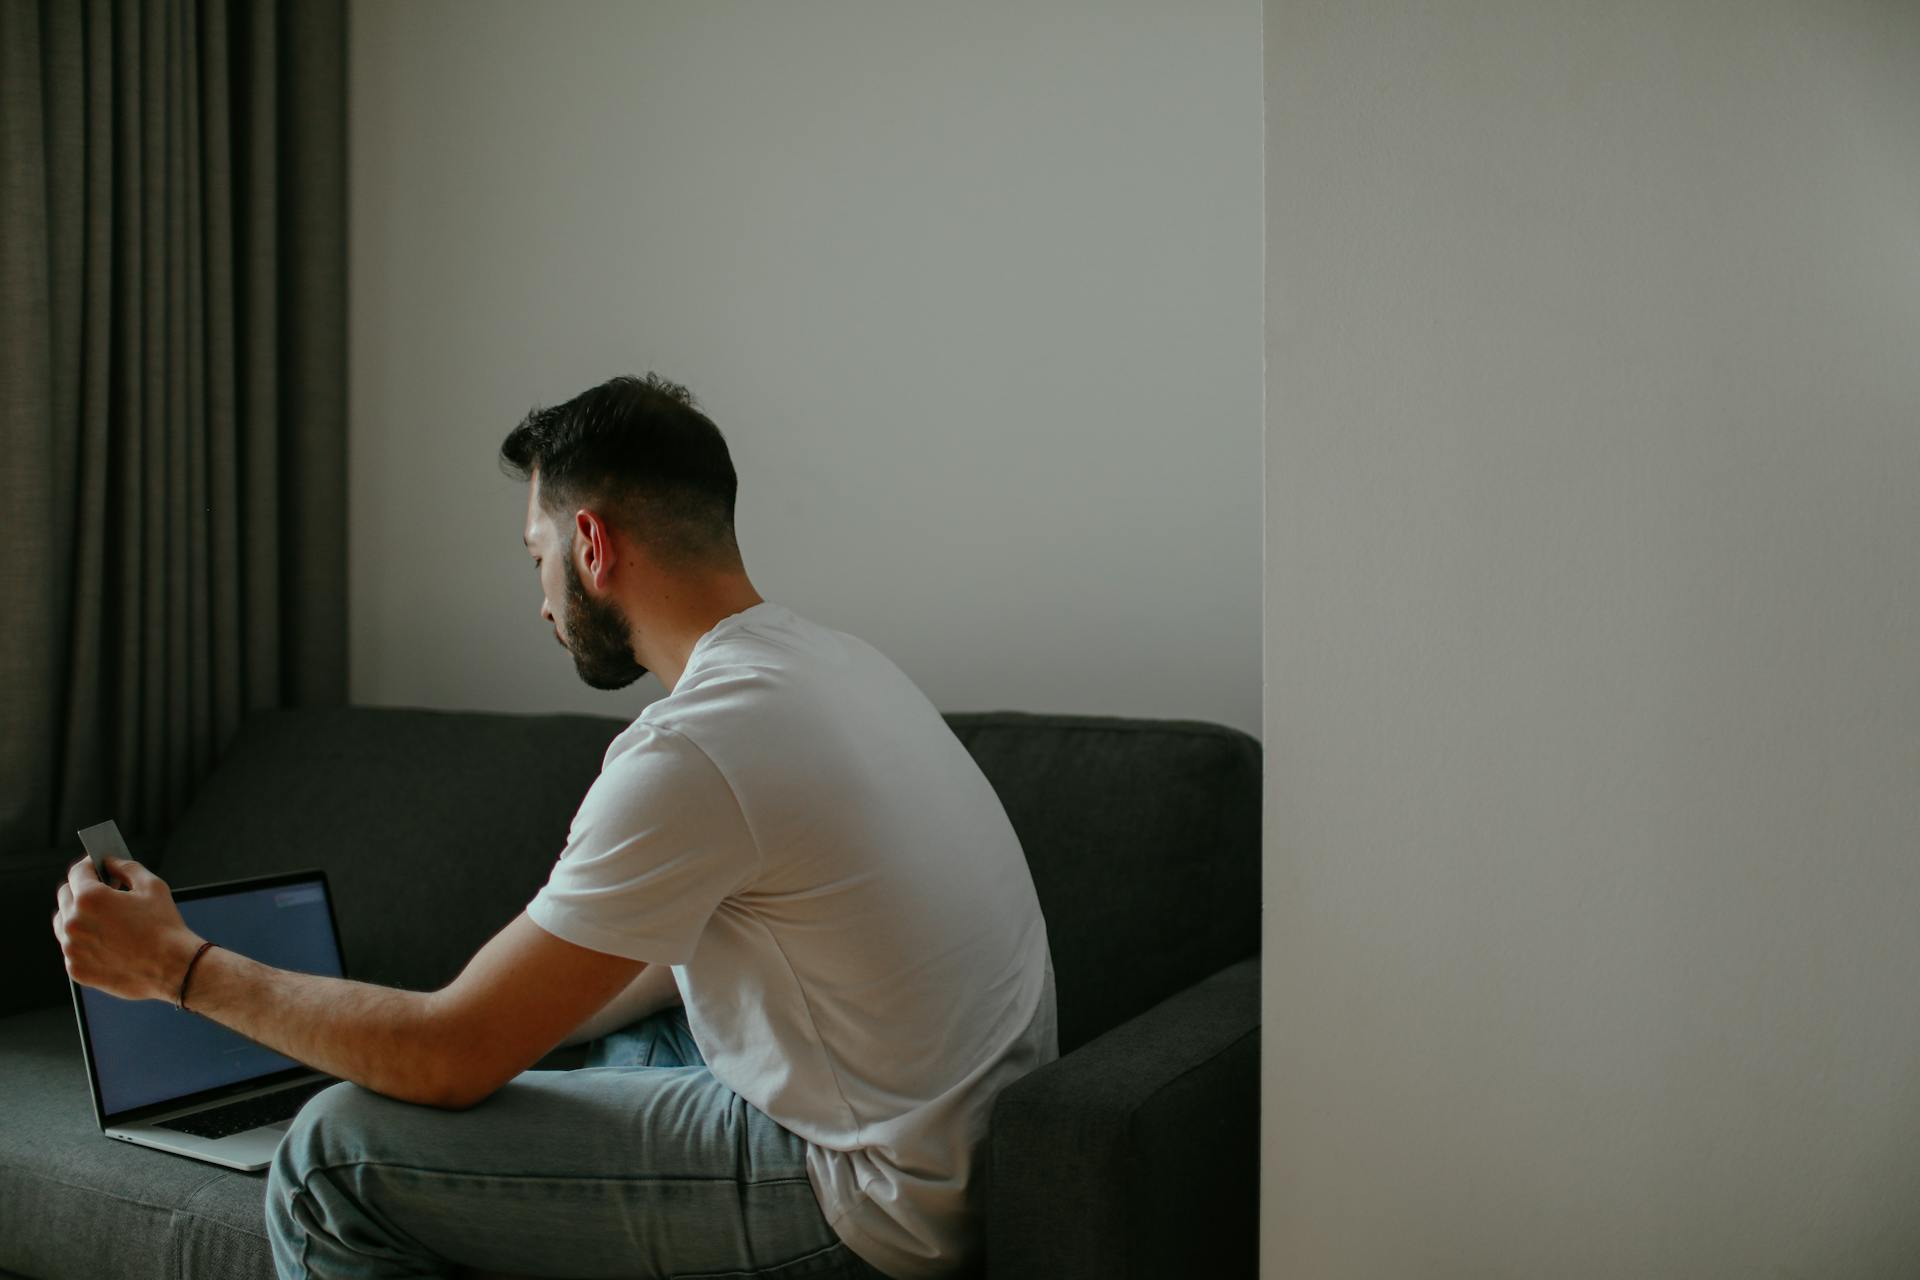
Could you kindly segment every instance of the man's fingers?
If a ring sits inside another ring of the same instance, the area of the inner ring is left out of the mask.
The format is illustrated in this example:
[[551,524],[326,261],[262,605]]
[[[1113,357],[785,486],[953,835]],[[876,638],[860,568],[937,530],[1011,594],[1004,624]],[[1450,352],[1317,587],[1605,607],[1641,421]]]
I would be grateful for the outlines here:
[[130,887],[138,887],[145,882],[159,879],[139,862],[107,855],[105,861],[110,875],[124,882]]
[[94,872],[89,858],[81,858],[69,868],[66,884],[70,887],[76,898],[87,891],[89,886],[96,888],[104,888]]
[[71,910],[73,891],[69,884],[63,883],[56,890],[57,915],[63,915]]

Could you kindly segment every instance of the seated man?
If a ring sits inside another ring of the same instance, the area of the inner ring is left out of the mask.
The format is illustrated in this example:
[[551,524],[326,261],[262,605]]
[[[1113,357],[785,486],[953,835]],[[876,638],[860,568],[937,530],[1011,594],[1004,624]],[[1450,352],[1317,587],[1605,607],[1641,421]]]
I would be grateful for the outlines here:
[[[589,685],[617,690],[653,670],[668,690],[612,742],[544,887],[444,990],[421,993],[277,970],[203,943],[185,927],[162,881],[132,862],[109,865],[129,891],[109,890],[82,859],[59,891],[54,927],[74,979],[122,997],[170,1000],[342,1080],[301,1111],[270,1171],[266,1213],[281,1276],[420,1276],[465,1267],[559,1276],[949,1276],[980,1256],[983,1137],[996,1092],[1057,1055],[1052,971],[1043,921],[1021,847],[994,790],[921,690],[873,647],[761,598],[745,575],[733,528],[736,476],[723,437],[680,386],[652,377],[616,379],[526,419],[502,444],[504,461],[530,483],[524,536],[545,593],[541,612]],[[597,1043],[593,1067],[566,1073],[527,1070],[558,1043],[608,1031],[678,998],[685,1006]]]

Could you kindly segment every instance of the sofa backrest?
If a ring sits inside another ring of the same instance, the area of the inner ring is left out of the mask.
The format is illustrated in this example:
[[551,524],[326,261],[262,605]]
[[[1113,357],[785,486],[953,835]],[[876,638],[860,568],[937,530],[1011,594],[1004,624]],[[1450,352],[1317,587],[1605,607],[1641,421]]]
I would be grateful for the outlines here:
[[1057,982],[1060,1047],[1063,1054],[1260,947],[1260,743],[1243,732],[1207,722],[1009,712],[951,713],[945,717],[995,788],[1022,842],[1047,923]]
[[574,810],[599,770],[606,747],[625,724],[612,718],[571,715],[532,716],[409,709],[339,708],[263,711],[250,716],[175,828],[157,869],[170,885],[181,887],[312,866],[327,870],[350,974],[368,981],[422,990],[440,987],[533,897],[562,847]]
[[[626,722],[610,718],[354,708],[262,712],[249,719],[180,822],[157,869],[175,887],[318,865],[329,872],[351,973],[368,980],[424,990],[442,985],[533,896],[559,853],[576,806],[598,771],[605,748]],[[1259,947],[1259,743],[1242,732],[1201,722],[995,712],[945,716],[1002,799],[1029,859],[1054,954],[1063,1052]]]

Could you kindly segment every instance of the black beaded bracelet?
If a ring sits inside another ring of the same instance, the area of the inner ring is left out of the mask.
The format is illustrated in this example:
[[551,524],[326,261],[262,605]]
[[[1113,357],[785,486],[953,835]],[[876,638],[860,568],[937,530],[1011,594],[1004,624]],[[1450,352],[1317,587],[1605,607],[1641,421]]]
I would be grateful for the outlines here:
[[212,948],[215,944],[209,941],[203,941],[190,962],[183,977],[176,1003],[176,1010],[186,1011],[184,1002],[186,997],[188,986],[194,969],[208,949]]

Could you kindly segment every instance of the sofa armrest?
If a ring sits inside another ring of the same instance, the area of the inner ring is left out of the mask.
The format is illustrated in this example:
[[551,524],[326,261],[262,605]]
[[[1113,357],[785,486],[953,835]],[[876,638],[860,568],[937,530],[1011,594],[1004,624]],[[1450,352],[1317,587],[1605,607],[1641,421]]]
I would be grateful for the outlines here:
[[1260,964],[1258,955],[1229,966],[1008,1087],[996,1098],[989,1136],[987,1199],[987,1268],[994,1280],[1084,1277],[1254,1275],[1257,1268]]

